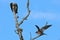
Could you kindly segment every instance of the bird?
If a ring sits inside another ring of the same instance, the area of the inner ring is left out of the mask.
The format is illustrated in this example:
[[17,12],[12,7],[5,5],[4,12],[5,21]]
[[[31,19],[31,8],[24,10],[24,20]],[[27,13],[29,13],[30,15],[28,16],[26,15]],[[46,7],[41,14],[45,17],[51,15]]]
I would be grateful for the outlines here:
[[46,25],[41,28],[40,29],[38,25],[35,25],[38,30],[38,31],[35,32],[41,36],[44,35],[47,35],[43,32],[46,30],[53,25],[47,25],[47,22]]
[[12,12],[18,13],[18,7],[17,3],[15,3],[11,2],[10,5]]

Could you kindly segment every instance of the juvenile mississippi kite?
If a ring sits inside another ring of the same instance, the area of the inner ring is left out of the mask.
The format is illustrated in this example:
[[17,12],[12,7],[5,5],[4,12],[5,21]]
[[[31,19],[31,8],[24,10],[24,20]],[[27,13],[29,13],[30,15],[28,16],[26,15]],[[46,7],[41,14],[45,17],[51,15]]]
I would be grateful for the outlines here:
[[43,33],[44,31],[48,29],[48,28],[52,26],[53,25],[47,25],[47,24],[40,29],[38,25],[35,25],[38,30],[38,31],[35,32],[40,35],[45,35],[45,33]]

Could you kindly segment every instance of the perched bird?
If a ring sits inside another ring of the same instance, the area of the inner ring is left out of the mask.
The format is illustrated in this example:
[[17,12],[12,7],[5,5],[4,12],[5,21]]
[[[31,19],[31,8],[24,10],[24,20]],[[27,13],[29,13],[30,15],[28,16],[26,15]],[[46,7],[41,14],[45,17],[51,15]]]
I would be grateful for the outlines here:
[[39,31],[36,31],[37,34],[42,35],[46,35],[44,32],[43,34],[44,30],[45,30],[49,28],[49,27],[53,25],[47,25],[47,24],[40,29],[38,25],[35,25],[38,30]]
[[10,3],[10,5],[12,12],[18,13],[18,5],[15,3]]

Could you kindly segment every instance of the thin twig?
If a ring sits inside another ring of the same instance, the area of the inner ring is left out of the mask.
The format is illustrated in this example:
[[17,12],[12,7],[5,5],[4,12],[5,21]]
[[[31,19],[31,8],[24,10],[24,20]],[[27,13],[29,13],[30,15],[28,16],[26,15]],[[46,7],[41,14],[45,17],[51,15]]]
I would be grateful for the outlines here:
[[39,35],[35,37],[31,40],[34,40],[38,38],[39,37],[41,36]]
[[28,12],[26,16],[19,22],[19,26],[20,25],[24,22],[23,21],[27,19],[27,18],[30,14],[29,6],[28,3],[29,5],[29,0],[28,0],[27,4],[27,8]]
[[32,35],[30,31],[30,40],[32,40]]

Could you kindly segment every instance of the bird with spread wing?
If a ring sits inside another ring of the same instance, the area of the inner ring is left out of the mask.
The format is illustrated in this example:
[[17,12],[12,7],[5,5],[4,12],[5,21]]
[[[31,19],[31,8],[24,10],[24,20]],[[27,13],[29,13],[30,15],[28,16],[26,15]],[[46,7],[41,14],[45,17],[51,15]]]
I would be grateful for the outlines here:
[[45,35],[45,33],[43,33],[44,31],[48,29],[48,28],[52,26],[53,25],[47,25],[47,22],[45,26],[44,26],[40,29],[38,25],[35,25],[38,30],[38,31],[35,32],[40,35]]

